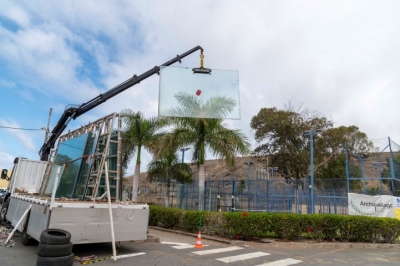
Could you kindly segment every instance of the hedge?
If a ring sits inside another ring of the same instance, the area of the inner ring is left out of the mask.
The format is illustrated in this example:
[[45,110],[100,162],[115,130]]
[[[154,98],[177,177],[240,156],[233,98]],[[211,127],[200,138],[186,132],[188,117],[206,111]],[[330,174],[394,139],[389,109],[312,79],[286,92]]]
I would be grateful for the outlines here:
[[209,234],[232,238],[250,239],[260,237],[275,237],[284,240],[293,240],[297,239],[301,236],[307,236],[318,242],[324,240],[340,240],[344,242],[371,242],[384,241],[388,243],[394,243],[399,239],[400,233],[400,220],[392,218],[384,218],[360,216],[325,214],[304,215],[300,214],[280,213],[214,212],[184,210],[175,208],[167,208],[156,206],[150,206],[150,212],[149,225],[154,226],[159,226],[170,229],[175,229],[195,233],[199,230],[199,225],[200,217],[202,217],[202,225],[201,232]]

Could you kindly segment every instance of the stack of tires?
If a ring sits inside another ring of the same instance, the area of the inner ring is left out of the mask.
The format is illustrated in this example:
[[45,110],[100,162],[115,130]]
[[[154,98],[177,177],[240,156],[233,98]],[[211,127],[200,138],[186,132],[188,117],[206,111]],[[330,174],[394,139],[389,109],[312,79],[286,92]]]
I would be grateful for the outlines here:
[[71,234],[65,230],[57,229],[46,229],[41,233],[40,238],[40,242],[37,249],[37,254],[38,256],[36,266],[73,266],[74,256],[72,252],[73,244],[70,242],[71,238]]

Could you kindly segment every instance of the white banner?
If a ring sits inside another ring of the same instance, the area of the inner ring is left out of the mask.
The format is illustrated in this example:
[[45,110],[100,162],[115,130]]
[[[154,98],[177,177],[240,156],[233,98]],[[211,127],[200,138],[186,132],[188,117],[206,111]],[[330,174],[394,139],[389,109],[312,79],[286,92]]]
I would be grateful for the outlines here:
[[393,207],[396,208],[400,208],[400,197],[393,197]]
[[385,195],[377,196],[370,196],[352,193],[348,193],[348,207],[349,215],[362,215],[366,216],[387,217],[395,217],[393,204],[395,200],[394,197]]

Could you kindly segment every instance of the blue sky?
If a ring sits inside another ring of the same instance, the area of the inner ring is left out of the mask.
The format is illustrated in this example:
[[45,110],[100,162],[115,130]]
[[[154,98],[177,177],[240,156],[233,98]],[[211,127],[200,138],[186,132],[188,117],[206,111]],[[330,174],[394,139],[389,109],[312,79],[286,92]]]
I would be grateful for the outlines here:
[[[205,49],[205,67],[239,71],[241,114],[241,120],[226,120],[227,126],[241,129],[254,144],[249,124],[252,117],[263,107],[282,107],[290,101],[319,112],[333,120],[336,126],[356,125],[372,139],[391,137],[400,143],[398,102],[400,98],[400,56],[399,17],[396,12],[400,9],[400,1],[250,1],[206,1],[11,1],[1,0],[0,17],[0,126],[31,129],[46,127],[49,109],[53,108],[50,126],[51,130],[67,105],[84,103],[136,74],[140,74],[198,45]],[[119,112],[127,108],[145,113],[147,117],[156,116],[158,108],[158,76],[153,76],[70,123],[70,130],[113,112]],[[36,160],[45,135],[43,130],[28,131],[0,128],[0,168],[11,168],[14,157],[21,156]],[[198,67],[199,60],[197,52],[183,60],[182,66]],[[142,161],[145,165],[151,159],[146,153]]]

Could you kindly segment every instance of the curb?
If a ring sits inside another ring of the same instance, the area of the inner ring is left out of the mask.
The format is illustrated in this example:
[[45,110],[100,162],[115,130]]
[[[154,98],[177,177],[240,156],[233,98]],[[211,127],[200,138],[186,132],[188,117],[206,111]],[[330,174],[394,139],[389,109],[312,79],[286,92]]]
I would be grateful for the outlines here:
[[[223,239],[216,237],[210,236],[202,233],[202,238],[205,239],[222,243],[230,245],[248,245],[252,243],[257,244],[266,244],[277,247],[281,246],[292,247],[315,248],[339,248],[362,249],[387,249],[400,250],[400,244],[378,243],[368,243],[331,242],[323,242],[319,243],[313,242],[302,242],[278,241],[275,239],[265,239],[245,241],[241,240],[229,240]],[[154,226],[149,226],[149,228],[156,230],[189,236],[197,238],[197,234],[190,233],[183,231],[167,229]],[[158,240],[159,241],[154,243],[160,243],[159,239],[153,236],[149,236]]]
[[[190,233],[182,231],[176,230],[167,229],[153,226],[149,226],[149,228],[157,230],[162,231],[179,234],[189,236],[193,236],[191,237],[197,238],[197,234]],[[221,239],[207,235],[206,235],[202,233],[202,239],[204,239],[214,241],[231,245],[232,243],[232,241]]]
[[147,239],[145,240],[140,240],[134,241],[132,242],[143,243],[160,243],[160,239],[158,237],[150,236],[152,235],[147,235]]

